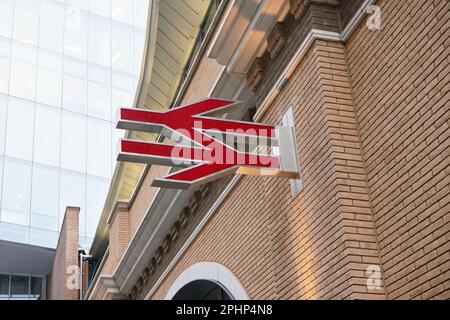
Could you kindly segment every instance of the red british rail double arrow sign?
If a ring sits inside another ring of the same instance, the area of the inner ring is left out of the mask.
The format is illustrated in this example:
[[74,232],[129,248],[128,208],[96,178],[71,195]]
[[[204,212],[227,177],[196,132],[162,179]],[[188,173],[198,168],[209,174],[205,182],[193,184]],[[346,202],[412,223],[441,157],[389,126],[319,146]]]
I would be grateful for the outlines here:
[[[179,143],[170,143],[148,142],[121,139],[118,161],[145,163],[187,168],[173,172],[167,176],[153,181],[154,186],[170,188],[187,189],[216,179],[228,174],[237,173],[253,175],[259,175],[280,176],[290,178],[298,178],[298,167],[295,154],[295,145],[292,128],[278,127],[268,125],[211,117],[216,115],[225,113],[238,104],[232,101],[209,98],[208,99],[176,108],[166,112],[157,112],[138,109],[121,108],[117,128],[121,129],[159,133]],[[256,151],[262,145],[278,152],[269,152],[263,153]]]

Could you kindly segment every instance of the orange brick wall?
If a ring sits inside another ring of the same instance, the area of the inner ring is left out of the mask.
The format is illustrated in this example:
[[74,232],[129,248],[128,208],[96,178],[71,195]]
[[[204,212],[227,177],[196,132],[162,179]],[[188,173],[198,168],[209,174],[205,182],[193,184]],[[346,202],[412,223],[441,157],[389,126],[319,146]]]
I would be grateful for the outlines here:
[[172,283],[181,272],[194,263],[204,261],[214,261],[225,265],[236,275],[253,299],[281,298],[286,299],[305,299],[383,297],[383,292],[367,292],[364,275],[367,265],[378,262],[374,232],[364,180],[358,173],[362,167],[356,130],[355,118],[352,111],[349,81],[334,77],[346,72],[344,50],[341,44],[320,41],[316,43],[265,117],[261,122],[280,123],[282,115],[290,105],[294,108],[303,179],[306,188],[299,197],[293,199],[290,193],[289,181],[272,178],[244,177],[219,210],[191,246],[153,297],[163,298]]
[[[288,82],[260,121],[278,125],[289,106],[294,109],[299,159],[301,165],[304,190],[296,199],[292,198],[288,181],[274,178],[243,177],[235,188],[158,288],[152,298],[162,299],[178,276],[188,267],[198,262],[211,261],[223,264],[236,275],[252,299],[318,299],[449,298],[449,169],[448,152],[449,132],[449,59],[449,1],[377,1],[382,13],[382,30],[368,30],[363,20],[346,44],[316,40]],[[167,254],[137,298],[144,298],[223,188],[227,180],[214,182],[210,195],[204,200],[188,228]],[[220,68],[213,60],[203,58],[183,99],[189,101],[205,97],[218,76]],[[272,61],[266,68],[264,82],[256,93],[257,101],[261,101],[281,71],[280,62]],[[366,269],[371,265],[379,266],[382,273],[381,289],[368,289]],[[131,210],[143,209],[148,189],[144,186]],[[348,1],[342,1],[341,15],[352,7]],[[287,57],[293,48],[288,45],[279,57]]]
[[449,2],[444,0],[430,1],[423,0],[405,1],[385,1],[377,1],[382,13],[382,29],[370,31],[362,23],[348,42],[348,58],[354,90],[355,107],[357,112],[367,174],[388,295],[390,299],[403,298],[449,298],[449,257],[449,214],[450,210],[449,179],[450,59]]

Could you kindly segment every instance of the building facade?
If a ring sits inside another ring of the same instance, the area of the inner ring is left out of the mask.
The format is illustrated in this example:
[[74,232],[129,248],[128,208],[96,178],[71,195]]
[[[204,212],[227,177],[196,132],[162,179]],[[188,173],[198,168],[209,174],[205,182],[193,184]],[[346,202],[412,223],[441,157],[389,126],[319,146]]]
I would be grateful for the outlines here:
[[132,105],[140,72],[147,24],[148,0],[1,0],[0,5],[0,222],[0,239],[46,247],[55,249],[66,206],[80,206],[80,243],[86,250],[90,247],[116,164],[115,157],[116,141],[122,132],[115,130],[115,112],[118,107]]
[[[161,111],[211,96],[243,101],[240,110],[228,114],[229,118],[279,125],[291,110],[301,174],[300,182],[277,178],[232,175],[188,191],[151,187],[153,180],[167,174],[169,167],[148,165],[139,171],[135,164],[121,163],[113,181],[97,231],[83,275],[88,285],[81,290],[83,299],[449,299],[449,140],[449,1],[345,0],[243,0],[191,2],[195,8],[183,3],[160,0],[152,2],[143,72],[135,107]],[[164,81],[167,53],[178,60],[181,68],[171,70],[176,82]],[[158,139],[155,135],[130,132],[128,137],[140,137],[146,140]],[[157,93],[158,88],[166,88],[165,101]],[[167,83],[181,83],[176,88],[168,87]]]
[[115,141],[124,133],[115,129],[114,115],[118,107],[132,105],[139,76],[147,26],[148,0],[1,0],[0,5],[0,256],[0,299],[43,299],[47,297],[48,277],[51,273],[59,232],[63,223],[66,207],[70,205],[80,207],[77,245],[89,250],[115,167]]

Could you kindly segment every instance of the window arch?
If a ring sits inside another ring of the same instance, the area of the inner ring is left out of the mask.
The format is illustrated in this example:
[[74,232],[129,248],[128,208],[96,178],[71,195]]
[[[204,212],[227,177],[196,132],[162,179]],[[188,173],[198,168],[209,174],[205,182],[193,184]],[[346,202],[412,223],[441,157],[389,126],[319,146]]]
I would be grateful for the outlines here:
[[175,281],[169,290],[165,298],[166,300],[183,298],[184,299],[193,299],[212,298],[228,300],[232,299],[239,300],[248,300],[249,298],[245,290],[238,279],[229,269],[222,265],[214,262],[202,262],[193,265],[186,269]]

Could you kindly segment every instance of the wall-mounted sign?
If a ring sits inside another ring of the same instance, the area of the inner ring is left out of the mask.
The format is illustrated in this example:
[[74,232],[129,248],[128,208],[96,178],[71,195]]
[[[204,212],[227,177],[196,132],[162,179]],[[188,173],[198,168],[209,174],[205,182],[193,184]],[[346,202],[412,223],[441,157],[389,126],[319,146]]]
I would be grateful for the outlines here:
[[185,168],[173,172],[167,176],[153,181],[154,186],[169,188],[187,189],[219,178],[225,175],[236,173],[251,175],[276,176],[294,179],[299,177],[299,172],[295,144],[293,128],[289,127],[276,127],[268,125],[225,119],[218,117],[228,112],[232,108],[236,107],[237,102],[210,98],[202,101],[173,109],[164,113],[144,110],[121,108],[117,128],[122,129],[158,133],[165,137],[162,143],[156,142],[147,142],[121,139],[118,161],[133,162],[153,164]]

